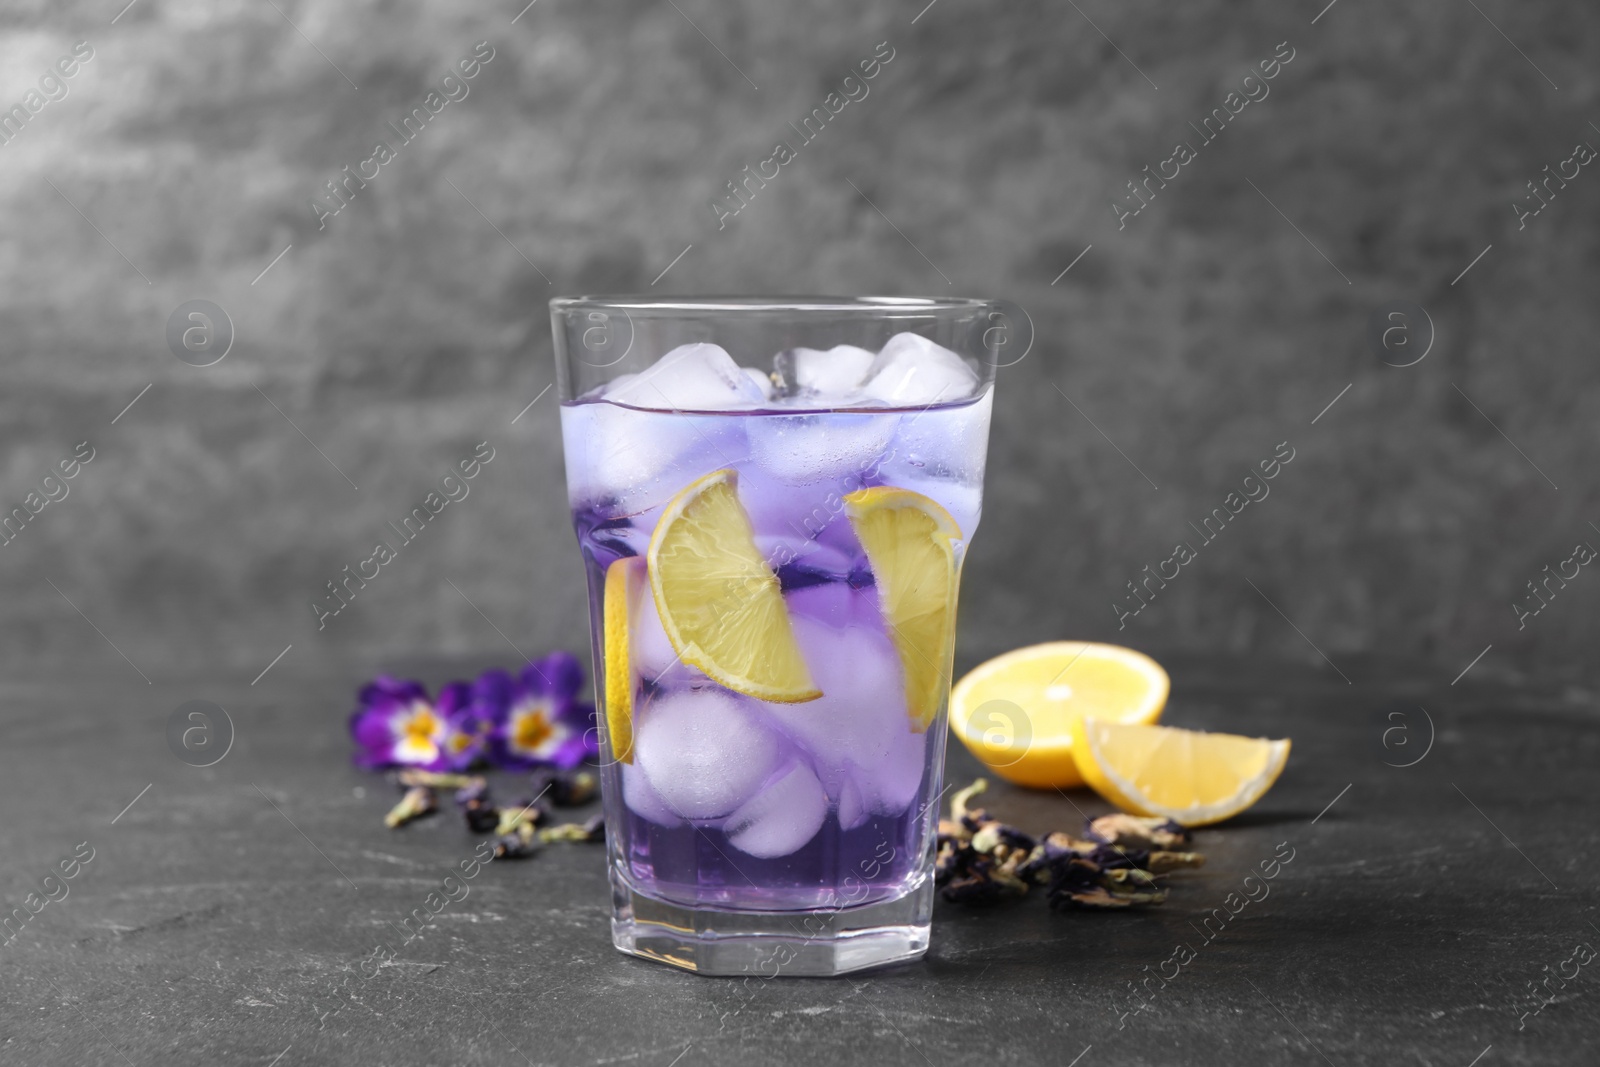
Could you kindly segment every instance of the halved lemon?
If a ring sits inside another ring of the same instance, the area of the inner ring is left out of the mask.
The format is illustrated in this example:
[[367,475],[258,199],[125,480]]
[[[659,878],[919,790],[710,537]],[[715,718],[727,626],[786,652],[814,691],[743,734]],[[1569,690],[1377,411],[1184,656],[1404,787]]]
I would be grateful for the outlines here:
[[960,680],[951,694],[951,728],[975,756],[996,774],[1017,784],[1039,788],[1066,788],[1085,784],[1073,758],[1073,723],[1087,716],[1124,723],[1152,723],[1160,716],[1170,691],[1170,679],[1158,663],[1141,653],[1115,645],[1070,641],[1058,641],[1020,648],[980,664]]
[[661,624],[681,660],[727,688],[764,701],[798,703],[821,697],[796,642],[778,580],[755,545],[752,525],[738,498],[736,471],[720,470],[701,477],[680,491],[667,505],[653,533],[647,552],[649,578]]
[[646,581],[646,565],[643,558],[627,557],[613,562],[606,571],[603,608],[604,626],[604,691],[605,711],[613,757],[622,763],[632,763],[632,702],[634,683],[630,652],[631,636],[631,610],[637,590]]
[[1290,740],[1271,740],[1150,725],[1128,725],[1089,718],[1075,721],[1073,753],[1080,771],[1095,791],[1124,811],[1147,816],[1165,816],[1185,826],[1201,826],[1223,821],[1249,808],[1273,785],[1283,768],[1290,750]]
[[952,517],[938,502],[910,490],[881,486],[861,489],[844,496],[848,516],[872,568],[881,608],[903,669],[908,712],[914,731],[923,732],[930,726],[947,694],[952,667],[956,601],[959,576],[957,549],[963,535]]

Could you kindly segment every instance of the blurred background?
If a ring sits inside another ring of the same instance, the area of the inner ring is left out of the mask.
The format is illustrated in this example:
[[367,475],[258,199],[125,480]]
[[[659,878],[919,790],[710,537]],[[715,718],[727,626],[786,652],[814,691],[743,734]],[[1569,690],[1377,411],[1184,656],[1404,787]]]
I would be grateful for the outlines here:
[[[310,0],[16,0],[0,11],[0,508],[15,517],[1,549],[0,662],[14,677],[80,670],[172,679],[201,669],[250,677],[291,644],[278,670],[361,675],[405,656],[511,655],[586,645],[586,600],[564,493],[546,299],[592,291],[969,295],[1012,299],[1032,318],[1033,347],[999,379],[984,519],[966,568],[958,667],[1024,642],[1104,638],[1162,654],[1215,652],[1304,662],[1353,677],[1381,659],[1424,661],[1445,681],[1476,660],[1474,677],[1538,672],[1584,685],[1600,625],[1600,577],[1569,561],[1582,541],[1600,547],[1593,457],[1599,178],[1576,145],[1599,145],[1595,7],[1490,0],[1080,3],[814,3]],[[404,554],[321,631],[312,603],[485,440],[495,458]],[[1212,544],[1192,530],[1285,442],[1295,458]],[[792,130],[864,60],[889,56],[875,77],[806,144]],[[783,141],[798,157],[732,216],[727,184]],[[1127,586],[1184,540],[1200,551],[1136,616]],[[226,312],[186,363],[168,340],[197,299]],[[1180,141],[1195,155],[1137,199],[1128,183],[1164,170]],[[89,454],[70,480],[43,481],[63,461]],[[1230,120],[1219,135],[1199,129],[1216,108]],[[423,107],[405,141],[392,129]],[[381,140],[394,158],[367,166]]]

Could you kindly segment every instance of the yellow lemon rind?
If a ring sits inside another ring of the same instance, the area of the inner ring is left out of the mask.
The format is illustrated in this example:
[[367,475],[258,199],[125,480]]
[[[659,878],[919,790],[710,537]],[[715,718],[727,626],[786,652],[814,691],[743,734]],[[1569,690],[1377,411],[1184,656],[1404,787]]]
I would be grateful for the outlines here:
[[632,764],[632,708],[633,686],[630,646],[631,629],[630,610],[631,594],[645,567],[645,561],[638,557],[627,557],[613,561],[606,571],[603,603],[604,637],[603,666],[606,722],[613,756],[619,762]]

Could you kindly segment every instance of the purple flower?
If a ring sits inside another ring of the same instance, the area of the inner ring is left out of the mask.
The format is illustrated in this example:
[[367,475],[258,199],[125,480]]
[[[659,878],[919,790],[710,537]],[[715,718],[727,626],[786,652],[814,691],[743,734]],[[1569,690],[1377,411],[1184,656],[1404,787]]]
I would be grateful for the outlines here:
[[[583,684],[583,670],[572,654],[558,651],[538,661],[529,663],[510,687],[504,715],[490,742],[495,764],[508,769],[532,769],[543,766],[569,769],[598,753],[594,706],[575,699]],[[500,691],[498,677],[486,686],[486,690]]]
[[358,696],[360,707],[351,715],[349,727],[358,748],[353,761],[359,766],[376,769],[398,766],[414,766],[432,770],[445,770],[448,765],[446,745],[450,729],[446,717],[439,712],[420,683],[381,675],[361,690]]
[[444,769],[455,772],[464,772],[483,762],[488,756],[489,738],[499,718],[495,710],[480,703],[476,686],[459,680],[448,684],[442,689],[436,703],[436,710],[445,721],[445,738],[443,744]]

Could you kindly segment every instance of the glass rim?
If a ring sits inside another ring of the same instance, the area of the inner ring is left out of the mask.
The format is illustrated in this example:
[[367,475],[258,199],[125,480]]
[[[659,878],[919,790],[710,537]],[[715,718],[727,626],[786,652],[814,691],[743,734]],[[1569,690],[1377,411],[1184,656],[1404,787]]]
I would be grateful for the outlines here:
[[551,298],[548,303],[552,314],[594,310],[612,310],[653,314],[728,312],[776,312],[840,314],[893,313],[927,314],[979,312],[994,305],[996,300],[971,297],[948,297],[789,295],[780,296],[748,295],[658,296],[646,294],[587,294]]

